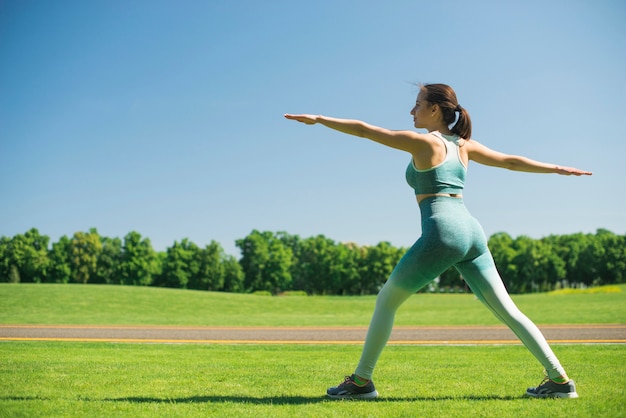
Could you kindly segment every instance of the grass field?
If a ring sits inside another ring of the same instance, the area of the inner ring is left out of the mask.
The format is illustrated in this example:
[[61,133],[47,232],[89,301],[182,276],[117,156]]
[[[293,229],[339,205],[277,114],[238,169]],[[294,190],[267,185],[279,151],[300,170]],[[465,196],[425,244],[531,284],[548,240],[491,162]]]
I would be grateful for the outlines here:
[[389,346],[380,360],[376,381],[381,397],[375,401],[331,401],[324,398],[325,388],[336,383],[352,369],[359,354],[358,346],[289,346],[109,344],[99,343],[51,343],[13,342],[0,345],[0,416],[42,416],[109,417],[116,416],[149,417],[158,416],[291,417],[364,416],[387,417],[405,416],[410,417],[541,417],[556,416],[579,417],[624,417],[626,376],[623,364],[626,348],[618,345],[586,346],[558,346],[556,351],[578,382],[580,398],[572,400],[527,399],[521,396],[526,387],[540,382],[542,372],[529,353],[521,346],[417,347]]
[[[354,297],[322,297],[290,296],[278,297],[125,286],[79,285],[0,284],[0,324],[71,324],[231,326],[368,326],[376,296]],[[538,324],[626,323],[626,285],[615,287],[621,292],[513,295],[513,299],[522,310]],[[408,300],[398,311],[395,325],[482,325],[499,324],[495,317],[471,294],[417,294]]]
[[[626,345],[560,345],[553,347],[570,374],[578,381],[579,400],[542,400],[522,398],[525,388],[541,381],[541,367],[523,346],[389,346],[382,355],[375,378],[381,397],[375,401],[332,402],[323,396],[327,387],[339,383],[344,374],[351,373],[360,353],[360,346],[222,345],[36,342],[0,342],[0,417],[26,416],[111,417],[117,416],[148,417],[158,416],[177,417],[215,416],[220,417],[337,417],[360,416],[385,417],[538,417],[557,416],[580,417],[626,417]],[[47,285],[0,285],[0,324],[261,325],[367,325],[375,298],[305,297],[271,297],[114,286]],[[626,287],[618,293],[524,295],[513,298],[537,323],[625,323]],[[485,325],[497,323],[471,295],[417,295],[401,308],[397,321],[403,325]],[[559,313],[556,320],[549,313]]]

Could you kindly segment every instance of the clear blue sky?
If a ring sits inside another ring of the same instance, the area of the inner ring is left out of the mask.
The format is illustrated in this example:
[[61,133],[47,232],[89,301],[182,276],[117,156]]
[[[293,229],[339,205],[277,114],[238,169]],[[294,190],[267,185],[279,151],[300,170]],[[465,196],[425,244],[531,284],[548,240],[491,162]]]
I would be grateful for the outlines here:
[[594,233],[599,227],[626,234],[625,139],[623,131],[626,109],[626,2],[620,0],[464,1],[240,1],[84,0],[73,1],[1,0],[0,5],[0,235],[10,237],[34,227],[53,240],[95,227],[102,236],[123,238],[130,231],[140,232],[159,252],[186,237],[202,247],[215,239],[230,254],[239,255],[234,242],[254,230],[285,231],[305,238],[319,234],[364,245],[387,241],[397,246],[410,246],[420,234],[419,210],[404,177],[408,154],[316,126],[310,127],[283,119],[283,113],[313,113],[360,119],[394,129],[412,129],[410,111],[418,91],[412,82],[442,82],[452,85],[474,121],[474,139],[500,151],[593,171],[593,177],[524,174],[470,164],[464,201],[490,235],[499,231],[538,238],[552,234]]

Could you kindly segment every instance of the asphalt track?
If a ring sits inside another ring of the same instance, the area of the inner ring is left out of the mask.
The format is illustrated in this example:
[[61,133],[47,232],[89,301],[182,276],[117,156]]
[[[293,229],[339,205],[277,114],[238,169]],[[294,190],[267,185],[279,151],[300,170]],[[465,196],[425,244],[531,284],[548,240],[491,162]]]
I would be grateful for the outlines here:
[[[367,327],[201,327],[155,326],[25,325],[0,325],[0,341],[66,341],[89,342],[141,343],[244,344],[362,344],[367,331]],[[395,345],[490,345],[521,344],[515,335],[506,326],[435,326],[403,327],[399,326],[394,328],[388,344]],[[583,324],[579,325],[538,325],[546,338],[552,344],[626,344],[626,324]]]

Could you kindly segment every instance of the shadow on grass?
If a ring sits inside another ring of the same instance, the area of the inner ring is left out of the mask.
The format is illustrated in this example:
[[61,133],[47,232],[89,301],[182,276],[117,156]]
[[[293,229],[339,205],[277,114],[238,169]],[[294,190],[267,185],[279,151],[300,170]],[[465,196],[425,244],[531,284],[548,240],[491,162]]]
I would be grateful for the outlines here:
[[[230,403],[253,404],[276,405],[290,405],[311,404],[325,402],[341,402],[344,400],[337,400],[331,399],[326,396],[315,396],[311,397],[303,396],[272,396],[264,397],[242,396],[192,396],[194,397],[174,398],[140,397],[129,397],[110,399],[103,399],[103,401],[116,402],[145,403]],[[469,395],[467,396],[444,396],[422,397],[380,397],[375,399],[363,400],[365,402],[421,402],[444,401],[491,401],[495,400],[508,401],[522,399],[522,396],[496,396]],[[354,402],[359,401],[358,399],[350,399],[345,401]]]
[[[141,404],[146,403],[186,404],[199,403],[227,403],[273,405],[301,405],[328,402],[358,402],[358,399],[335,400],[324,396],[269,396],[265,397],[243,396],[191,396],[193,397],[169,398],[147,397],[134,397],[106,398],[102,399],[79,397],[80,401],[97,402],[125,402]],[[375,399],[361,400],[365,402],[426,402],[449,401],[509,401],[523,399],[532,399],[522,396],[503,396],[493,395],[489,396],[477,395],[468,395],[464,396],[400,397],[379,397]],[[49,401],[49,398],[34,396],[0,396],[0,401]]]

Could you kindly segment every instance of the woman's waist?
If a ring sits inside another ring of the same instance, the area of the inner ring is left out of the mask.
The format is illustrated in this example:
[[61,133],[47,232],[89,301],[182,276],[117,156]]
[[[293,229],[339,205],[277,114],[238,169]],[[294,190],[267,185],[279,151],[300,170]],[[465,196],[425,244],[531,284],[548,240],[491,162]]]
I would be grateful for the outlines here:
[[464,218],[467,216],[471,216],[466,208],[461,195],[447,194],[434,194],[430,195],[416,195],[421,216],[422,222],[426,221],[428,219],[433,220],[449,218]]
[[462,200],[462,194],[458,193],[427,193],[425,194],[416,194],[416,199],[418,204],[419,204],[425,200],[431,198],[439,198],[437,197],[460,199]]

